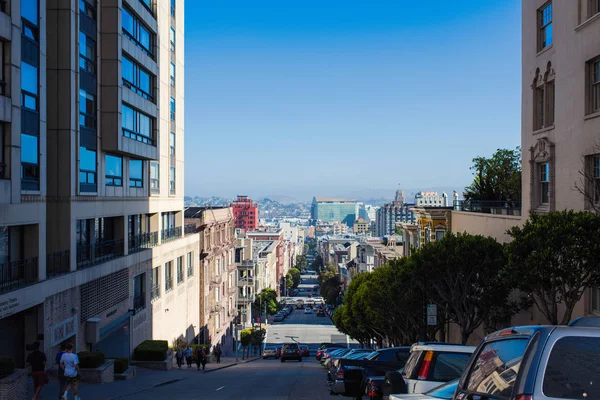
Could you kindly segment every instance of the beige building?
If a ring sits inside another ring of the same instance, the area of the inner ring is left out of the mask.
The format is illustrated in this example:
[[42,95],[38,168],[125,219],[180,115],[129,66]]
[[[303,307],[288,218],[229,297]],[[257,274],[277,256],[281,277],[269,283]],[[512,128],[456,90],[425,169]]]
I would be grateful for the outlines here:
[[353,230],[354,233],[357,234],[368,235],[370,231],[370,223],[360,216],[354,223]]
[[0,88],[0,276],[0,332],[3,337],[14,337],[17,342],[1,341],[0,353],[14,358],[17,365],[23,367],[27,345],[38,339],[50,358],[66,340],[76,344],[76,350],[97,349],[113,356],[129,357],[136,345],[147,338],[171,340],[180,336],[192,341],[199,327],[198,266],[198,235],[186,235],[183,224],[183,198],[184,0],[137,0],[60,2],[56,0],[15,0],[0,3],[0,36],[5,63]]
[[200,337],[201,343],[208,343],[212,345],[220,343],[225,354],[231,354],[230,349],[233,350],[233,323],[237,313],[237,266],[235,260],[235,249],[236,245],[235,232],[235,219],[231,207],[190,207],[185,210],[186,223],[195,225],[200,235],[200,249],[201,281],[199,287],[200,295],[203,300],[200,310],[200,319],[202,326]]
[[252,326],[252,304],[256,298],[256,288],[255,284],[256,270],[256,264],[253,258],[253,240],[240,233],[236,235],[235,262],[237,266],[237,284],[238,288],[237,299],[238,317],[237,322],[241,324],[244,329],[248,327]]
[[[600,4],[595,0],[559,0],[551,1],[535,0],[522,3],[522,127],[523,171],[523,215],[527,216],[530,210],[541,212],[569,209],[582,210],[599,210],[596,205],[600,203]],[[600,313],[600,290],[596,289],[591,296],[589,292],[575,314],[580,315],[591,312]]]

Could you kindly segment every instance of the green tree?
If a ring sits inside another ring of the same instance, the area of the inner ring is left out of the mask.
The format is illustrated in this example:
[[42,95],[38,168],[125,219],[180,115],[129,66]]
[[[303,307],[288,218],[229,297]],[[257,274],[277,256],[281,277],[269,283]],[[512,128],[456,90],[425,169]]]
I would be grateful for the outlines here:
[[296,261],[295,268],[297,268],[299,270],[303,270],[307,268],[307,260],[305,255],[297,255],[296,257]]
[[253,305],[262,313],[266,306],[266,311],[268,315],[272,315],[276,314],[278,310],[277,295],[276,291],[270,288],[264,288],[258,295]]
[[320,294],[325,300],[327,304],[335,304],[339,296],[341,289],[341,282],[338,276],[336,275],[327,280],[321,284],[320,289]]
[[438,314],[444,313],[459,326],[463,345],[467,341],[472,332],[486,322],[490,314],[505,315],[515,310],[515,303],[508,300],[512,289],[504,271],[506,260],[502,245],[492,238],[463,233],[460,237],[449,233],[441,240],[426,245],[412,255],[417,274],[417,281],[428,294],[428,302],[434,302],[438,307]]
[[491,158],[477,157],[473,159],[473,165],[471,169],[474,175],[474,180],[465,190],[464,196],[468,200],[495,201],[521,201],[521,150],[519,146],[515,150],[499,149],[493,154]]
[[288,290],[293,287],[294,283],[292,274],[289,272],[288,272],[285,277],[285,283],[287,290]]
[[559,211],[544,215],[532,214],[522,227],[514,227],[507,232],[514,239],[507,246],[509,276],[514,279],[515,285],[530,296],[530,299],[551,324],[569,324],[574,308],[586,289],[600,284],[600,214],[587,212]]
[[324,266],[323,258],[319,255],[318,254],[315,258],[315,259],[311,265],[311,269],[315,270],[317,272],[321,271],[321,270]]
[[300,283],[301,277],[301,271],[296,268],[290,268],[288,272],[289,275],[291,275],[292,281],[292,285],[288,287],[297,288]]
[[252,329],[245,329],[240,332],[240,340],[242,347],[242,358],[243,360],[246,353],[247,349],[247,348],[251,343],[251,339]]
[[327,268],[320,272],[318,276],[318,281],[320,285],[322,285],[328,280],[338,275],[338,271],[336,267],[332,264],[331,264],[327,266]]

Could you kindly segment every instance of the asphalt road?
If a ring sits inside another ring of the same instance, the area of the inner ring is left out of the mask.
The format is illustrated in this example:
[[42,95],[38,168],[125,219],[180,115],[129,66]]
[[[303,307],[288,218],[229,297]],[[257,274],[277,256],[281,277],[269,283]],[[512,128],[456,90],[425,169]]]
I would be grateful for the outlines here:
[[315,359],[315,351],[322,342],[334,342],[356,346],[357,344],[347,339],[345,335],[338,332],[328,317],[317,317],[316,313],[304,314],[304,310],[294,310],[284,321],[270,325],[267,334],[266,345],[292,341],[291,336],[302,345],[308,345],[312,351],[310,357],[304,358],[302,362],[290,361],[283,363],[274,359],[264,360],[262,359],[205,374],[199,373],[197,377],[186,379],[136,395],[126,397],[126,399],[175,399],[179,400],[198,399],[267,400],[311,400],[330,399],[325,370]]

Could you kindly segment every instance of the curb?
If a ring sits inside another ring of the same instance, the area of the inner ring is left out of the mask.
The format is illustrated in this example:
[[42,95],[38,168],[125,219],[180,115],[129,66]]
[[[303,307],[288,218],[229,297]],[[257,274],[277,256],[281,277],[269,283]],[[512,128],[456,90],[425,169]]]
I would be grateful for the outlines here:
[[208,373],[228,368],[241,364],[243,364],[258,360],[261,357],[254,357],[256,358],[245,360],[241,360],[237,362],[231,364],[225,365],[221,367],[205,371],[205,373]]

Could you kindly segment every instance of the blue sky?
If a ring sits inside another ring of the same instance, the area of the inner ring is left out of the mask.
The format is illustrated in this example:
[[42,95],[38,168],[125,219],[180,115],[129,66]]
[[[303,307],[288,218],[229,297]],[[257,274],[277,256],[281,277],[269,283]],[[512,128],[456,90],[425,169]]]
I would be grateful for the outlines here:
[[391,196],[399,182],[405,188],[455,187],[459,191],[471,181],[471,159],[479,155],[489,156],[498,148],[513,148],[520,144],[521,49],[519,0],[393,1],[313,1],[293,2],[271,1],[224,1],[186,0],[185,117],[185,195],[233,196],[240,192],[256,197],[271,194],[286,195],[306,200],[314,195],[342,195],[360,190],[389,189]]

